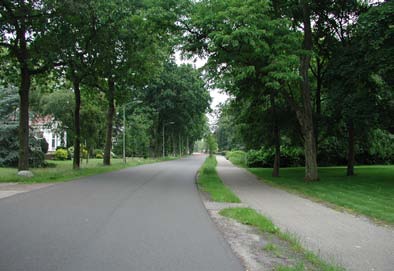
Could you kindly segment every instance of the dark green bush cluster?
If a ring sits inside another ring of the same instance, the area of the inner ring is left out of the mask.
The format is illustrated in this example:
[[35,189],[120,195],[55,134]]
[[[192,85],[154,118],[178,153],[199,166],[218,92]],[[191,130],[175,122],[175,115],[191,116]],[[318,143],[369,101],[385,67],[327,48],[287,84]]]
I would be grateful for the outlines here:
[[[0,167],[15,167],[18,165],[19,153],[18,128],[17,124],[2,124],[0,128]],[[29,143],[29,164],[33,167],[40,167],[45,166],[45,156],[43,150],[48,145],[44,139],[37,139],[30,132]]]
[[[251,150],[247,152],[246,157],[246,163],[248,167],[273,167],[274,161],[275,153],[273,148],[264,148],[264,147],[259,150]],[[280,163],[282,167],[286,167],[303,166],[304,164],[304,156],[302,148],[297,147],[285,146],[281,146],[281,159]]]

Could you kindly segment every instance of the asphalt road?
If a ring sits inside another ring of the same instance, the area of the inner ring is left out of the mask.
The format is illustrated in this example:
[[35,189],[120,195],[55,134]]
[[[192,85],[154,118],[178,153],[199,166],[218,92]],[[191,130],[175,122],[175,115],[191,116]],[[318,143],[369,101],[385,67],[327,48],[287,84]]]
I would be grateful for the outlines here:
[[141,166],[120,171],[81,179],[76,181],[59,184],[6,198],[0,200],[0,271],[16,271],[20,270],[39,271],[67,270],[78,271],[110,271],[180,270],[184,271],[243,270],[241,264],[211,220],[201,201],[194,182],[196,173],[206,157],[200,156],[193,156],[185,159]]

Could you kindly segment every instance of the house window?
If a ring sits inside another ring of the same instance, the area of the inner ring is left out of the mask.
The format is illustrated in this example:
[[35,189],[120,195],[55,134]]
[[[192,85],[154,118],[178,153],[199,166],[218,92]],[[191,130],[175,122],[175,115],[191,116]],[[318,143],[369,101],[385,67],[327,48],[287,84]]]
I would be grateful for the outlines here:
[[56,143],[56,139],[52,134],[52,147],[54,150]]

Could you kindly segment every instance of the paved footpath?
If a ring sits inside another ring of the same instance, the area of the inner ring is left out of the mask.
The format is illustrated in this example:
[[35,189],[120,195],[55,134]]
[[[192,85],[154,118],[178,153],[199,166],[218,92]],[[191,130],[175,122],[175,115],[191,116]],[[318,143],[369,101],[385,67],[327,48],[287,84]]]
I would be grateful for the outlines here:
[[0,199],[0,271],[6,271],[176,271],[242,271],[243,267],[208,215],[195,184],[195,175],[206,156],[192,156],[184,159],[134,167],[115,172],[82,178],[75,181],[55,184],[45,188]]
[[41,189],[49,186],[53,184],[49,183],[38,183],[30,184],[10,183],[0,183],[0,199],[8,197],[21,193],[29,192],[37,189]]
[[265,184],[252,174],[243,169],[234,166],[222,156],[217,156],[218,164],[217,171],[223,182],[231,188],[239,197],[242,201],[273,220],[275,224],[285,231],[289,231],[299,237],[302,244],[309,249],[321,255],[326,260],[340,264],[348,270],[361,271],[365,270],[394,271],[394,229],[371,223],[368,219],[337,211],[330,208]]

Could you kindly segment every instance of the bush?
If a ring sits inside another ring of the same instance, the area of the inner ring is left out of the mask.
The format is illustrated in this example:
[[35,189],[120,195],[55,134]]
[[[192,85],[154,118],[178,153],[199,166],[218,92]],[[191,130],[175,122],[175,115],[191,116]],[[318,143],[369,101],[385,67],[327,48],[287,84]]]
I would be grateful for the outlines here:
[[[83,146],[85,145],[80,145],[80,158],[82,158],[86,159],[88,156],[88,150]],[[72,146],[67,149],[68,155],[68,157],[72,159],[74,156],[74,147]]]
[[346,165],[347,161],[347,146],[346,141],[337,139],[336,137],[328,137],[318,145],[318,154],[317,159],[320,166],[329,166]]
[[249,167],[272,167],[274,159],[275,153],[274,155],[274,150],[270,148],[268,149],[261,148],[260,150],[249,150],[246,155],[246,165]]
[[371,133],[370,138],[370,145],[362,152],[358,155],[356,155],[356,161],[365,164],[394,164],[394,134],[392,134],[387,131],[376,129]]
[[236,151],[227,151],[226,154],[226,159],[227,159],[233,163],[240,166],[246,166],[246,154],[244,151],[238,150]]
[[[15,167],[18,165],[19,153],[19,143],[17,135],[18,133],[18,126],[13,124],[2,124],[0,127],[0,167]],[[44,162],[45,156],[41,148],[42,141],[34,137],[32,132],[29,135],[29,165],[32,167],[40,167],[44,165],[45,161]]]
[[[249,167],[273,167],[274,162],[275,152],[273,148],[267,148],[263,147],[259,150],[251,150],[247,152],[246,159],[246,165]],[[298,147],[289,146],[283,145],[281,149],[280,163],[281,167],[285,167],[304,166],[304,154],[302,148]]]
[[48,151],[49,145],[47,141],[46,142],[45,138],[44,138],[40,139],[41,152],[42,151],[45,155]]
[[103,157],[103,150],[101,149],[97,149],[93,150],[93,155],[95,158],[102,159]]
[[88,158],[89,153],[87,149],[85,147],[81,146],[81,158],[86,159]]
[[54,160],[67,160],[68,158],[68,151],[64,149],[58,148],[55,152],[54,156]]

